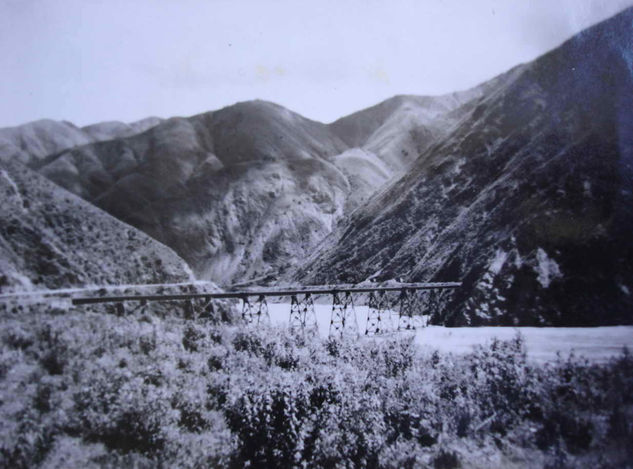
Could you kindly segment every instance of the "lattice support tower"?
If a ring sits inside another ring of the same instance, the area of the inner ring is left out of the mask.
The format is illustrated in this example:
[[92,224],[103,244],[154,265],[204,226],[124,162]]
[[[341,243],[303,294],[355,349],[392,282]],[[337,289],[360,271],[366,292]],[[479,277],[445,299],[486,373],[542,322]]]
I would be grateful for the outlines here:
[[248,325],[252,324],[254,320],[253,308],[254,308],[250,301],[248,296],[242,296],[242,320]]
[[369,296],[367,319],[365,335],[375,335],[384,333],[385,331],[383,320],[388,313],[386,309],[386,300],[385,291],[380,291],[376,296],[376,293],[372,291]]
[[184,301],[184,318],[187,319],[195,319],[195,308],[194,303],[192,299],[189,299]]
[[417,312],[416,318],[419,322],[419,327],[425,327],[429,324],[429,319],[433,313],[434,309],[436,306],[437,290],[432,289],[421,291],[418,295],[417,302],[414,307]]
[[262,320],[265,320],[270,325],[270,319],[269,310],[265,294],[258,297],[257,316],[257,325],[261,324]]
[[290,330],[294,331],[298,329],[302,331],[318,332],[318,328],[317,324],[313,298],[310,293],[306,293],[300,301],[296,295],[291,295],[291,301],[290,318],[289,322]]
[[203,297],[198,301],[197,306],[198,317],[211,318],[215,317],[215,309],[212,297]]
[[354,307],[352,294],[349,292],[341,293],[343,292],[334,291],[332,295],[333,297],[331,319],[329,330],[329,335],[332,336],[340,335],[341,338],[346,334],[358,334],[358,326]]
[[212,297],[208,296],[204,296],[206,297],[195,298],[185,301],[184,310],[186,319],[211,318],[215,315],[215,310]]
[[429,318],[434,318],[437,320],[441,321],[442,319],[441,315],[442,307],[448,303],[453,292],[448,290],[439,290],[432,290],[431,289],[432,293],[429,297],[428,309],[429,311]]
[[262,319],[270,323],[269,309],[265,295],[259,295],[255,304],[251,303],[248,296],[244,296],[242,299],[243,303],[242,313],[242,317],[245,323],[249,325],[252,324],[259,325],[262,323]]
[[414,290],[410,289],[403,289],[400,294],[399,300],[400,304],[400,308],[398,322],[398,331],[407,330],[416,330],[414,316],[417,311],[418,302],[416,300],[416,295]]

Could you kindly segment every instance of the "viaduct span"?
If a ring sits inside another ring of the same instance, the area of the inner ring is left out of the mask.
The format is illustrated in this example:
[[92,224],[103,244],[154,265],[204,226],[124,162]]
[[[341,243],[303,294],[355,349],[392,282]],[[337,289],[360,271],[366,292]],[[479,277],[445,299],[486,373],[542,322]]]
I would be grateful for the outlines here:
[[364,335],[377,335],[388,331],[386,318],[395,312],[398,316],[396,330],[411,330],[416,328],[414,318],[435,313],[444,296],[462,285],[460,282],[436,282],[434,283],[407,283],[383,286],[346,284],[317,286],[249,289],[212,293],[196,293],[86,297],[79,297],[72,300],[73,305],[106,304],[114,304],[118,314],[125,314],[125,303],[132,303],[136,305],[135,311],[146,307],[149,302],[166,301],[183,301],[186,318],[213,311],[213,300],[224,299],[238,299],[242,301],[242,320],[248,324],[256,324],[269,319],[267,297],[290,297],[290,311],[289,322],[290,328],[303,330],[316,328],[316,315],[313,298],[327,295],[332,297],[329,335],[342,335],[348,332],[353,332],[357,325],[354,307],[354,295],[367,295],[368,314]]

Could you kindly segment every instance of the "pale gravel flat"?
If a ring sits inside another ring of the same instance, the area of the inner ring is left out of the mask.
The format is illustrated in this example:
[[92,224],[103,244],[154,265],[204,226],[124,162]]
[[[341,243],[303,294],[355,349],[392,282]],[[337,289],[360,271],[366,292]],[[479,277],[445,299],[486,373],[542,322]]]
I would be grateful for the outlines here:
[[[633,348],[633,326],[573,327],[471,327],[448,328],[441,326],[418,327],[415,334],[415,341],[424,350],[437,350],[444,353],[465,354],[471,352],[476,345],[484,345],[493,339],[510,340],[520,333],[525,340],[528,358],[531,362],[542,363],[555,361],[559,352],[564,359],[571,353],[595,363],[604,362],[622,353],[624,347]],[[289,321],[290,303],[272,303],[268,305],[272,325],[287,326]],[[327,337],[330,324],[331,306],[324,304],[316,304],[315,308],[320,337]],[[355,310],[359,333],[362,337],[365,331],[367,314],[367,306],[357,306]],[[397,313],[393,313],[393,325],[397,326]],[[396,333],[385,335],[387,337],[395,337]],[[397,333],[403,337],[407,332]]]

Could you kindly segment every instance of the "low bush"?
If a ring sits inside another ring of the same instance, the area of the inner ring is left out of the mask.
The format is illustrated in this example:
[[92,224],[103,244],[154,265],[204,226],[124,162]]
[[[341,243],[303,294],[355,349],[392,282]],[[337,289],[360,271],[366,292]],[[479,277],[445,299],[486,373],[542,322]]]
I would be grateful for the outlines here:
[[208,357],[207,362],[208,368],[210,372],[214,372],[220,370],[224,367],[224,362],[226,358],[226,350],[222,348],[218,347],[217,348],[211,349]]
[[433,467],[436,469],[456,469],[461,467],[459,456],[454,452],[443,449],[441,449],[438,453],[433,459]]
[[257,332],[251,331],[241,331],[236,333],[232,341],[232,345],[236,351],[243,351],[253,355],[259,356],[263,353],[264,349],[262,344],[263,340]]
[[206,335],[205,331],[200,327],[197,326],[190,322],[188,322],[184,329],[182,343],[184,347],[187,351],[194,352],[200,351],[198,350],[202,348],[202,341],[205,339]]
[[130,378],[127,373],[115,371],[95,375],[89,384],[74,395],[76,418],[78,422],[78,430],[87,440],[102,442],[109,448],[127,452],[134,451],[148,455],[155,454],[164,447],[166,436],[165,432],[169,425],[174,423],[176,416],[172,411],[167,394],[164,390],[139,378]]

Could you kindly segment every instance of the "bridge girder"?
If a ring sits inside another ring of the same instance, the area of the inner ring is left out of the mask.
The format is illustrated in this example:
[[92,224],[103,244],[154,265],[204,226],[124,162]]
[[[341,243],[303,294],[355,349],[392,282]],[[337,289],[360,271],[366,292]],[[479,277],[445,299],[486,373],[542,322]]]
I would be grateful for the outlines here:
[[[212,301],[219,299],[238,298],[242,300],[242,318],[245,323],[259,326],[263,320],[270,322],[269,310],[266,298],[270,296],[291,296],[291,303],[289,325],[292,330],[318,331],[313,295],[332,295],[332,306],[329,332],[331,336],[343,335],[352,329],[358,335],[358,327],[352,294],[369,294],[367,322],[364,335],[375,335],[390,332],[394,325],[391,316],[395,310],[390,306],[389,295],[399,293],[397,300],[399,307],[396,331],[416,330],[416,318],[422,318],[422,312],[428,313],[425,317],[436,315],[444,294],[461,285],[457,282],[439,283],[402,284],[398,286],[360,286],[336,285],[299,288],[281,290],[277,289],[235,292],[174,294],[168,295],[134,295],[124,296],[76,298],[72,300],[73,305],[81,305],[102,303],[113,304],[117,315],[127,314],[124,304],[128,302],[138,302],[138,306],[128,313],[145,313],[149,301],[184,301],[184,318],[195,319],[199,317],[212,317],[215,309]],[[250,301],[250,297],[258,297],[254,303]]]

